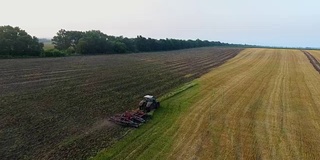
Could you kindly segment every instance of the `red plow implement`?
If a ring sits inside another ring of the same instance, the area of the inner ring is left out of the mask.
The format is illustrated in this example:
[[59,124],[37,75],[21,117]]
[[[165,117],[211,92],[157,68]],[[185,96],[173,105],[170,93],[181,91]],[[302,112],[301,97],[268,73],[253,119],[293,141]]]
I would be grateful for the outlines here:
[[160,106],[160,103],[156,101],[156,99],[154,96],[146,95],[143,100],[139,103],[139,109],[130,111],[127,111],[121,114],[117,114],[111,117],[110,118],[109,120],[117,124],[124,126],[133,127],[137,128],[147,121],[150,117],[150,114],[147,113],[156,109]]

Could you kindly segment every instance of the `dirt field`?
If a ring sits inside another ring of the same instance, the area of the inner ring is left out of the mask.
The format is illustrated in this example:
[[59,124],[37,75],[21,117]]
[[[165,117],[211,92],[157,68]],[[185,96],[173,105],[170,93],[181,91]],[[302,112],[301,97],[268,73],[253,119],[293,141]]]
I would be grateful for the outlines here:
[[315,159],[320,158],[320,75],[301,51],[295,50],[251,49],[247,49],[223,65],[194,81],[197,85],[163,102],[163,107],[158,111],[151,123],[134,132],[112,147],[101,152],[95,159],[200,159]]
[[237,55],[241,49],[203,48],[168,52],[114,55],[67,57],[61,58],[16,59],[8,60],[0,60],[0,121],[0,158],[5,159],[83,159],[96,154],[96,152],[112,144],[129,131],[129,129],[114,125],[106,120],[111,115],[129,109],[136,108],[141,97],[145,94],[162,95],[174,88],[201,76],[209,71],[214,67],[218,66]]

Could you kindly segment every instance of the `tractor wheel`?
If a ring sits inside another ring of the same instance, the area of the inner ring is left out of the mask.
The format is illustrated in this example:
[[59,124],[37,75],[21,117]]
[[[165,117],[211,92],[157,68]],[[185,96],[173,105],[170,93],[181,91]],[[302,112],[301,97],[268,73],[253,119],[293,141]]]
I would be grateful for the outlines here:
[[155,109],[156,107],[156,109],[160,107],[160,102],[157,102],[156,105]]

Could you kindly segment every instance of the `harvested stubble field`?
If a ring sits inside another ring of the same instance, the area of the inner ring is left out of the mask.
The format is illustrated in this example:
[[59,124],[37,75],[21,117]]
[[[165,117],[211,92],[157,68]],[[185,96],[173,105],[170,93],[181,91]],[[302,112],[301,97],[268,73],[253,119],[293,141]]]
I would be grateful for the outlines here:
[[307,51],[302,51],[307,57],[308,58],[310,62],[316,70],[320,73],[320,64],[318,59],[310,53]]
[[[319,159],[320,153],[320,75],[301,51],[295,50],[251,49],[246,49],[231,60],[193,82],[194,86],[168,99],[162,101],[162,106],[156,113],[152,121],[140,129],[133,132],[112,147],[100,152],[95,159],[291,159]],[[314,56],[319,58],[320,52],[310,51]]]
[[317,60],[319,64],[320,62],[320,51],[318,50],[311,50],[307,51],[309,53]]
[[83,159],[93,155],[98,151],[112,144],[130,130],[110,123],[107,119],[110,115],[130,109],[136,108],[141,97],[146,93],[160,96],[174,88],[199,77],[213,68],[222,64],[239,53],[242,49],[204,48],[168,52],[116,55],[86,56],[59,58],[19,59],[7,60],[0,60],[0,136],[0,159]]

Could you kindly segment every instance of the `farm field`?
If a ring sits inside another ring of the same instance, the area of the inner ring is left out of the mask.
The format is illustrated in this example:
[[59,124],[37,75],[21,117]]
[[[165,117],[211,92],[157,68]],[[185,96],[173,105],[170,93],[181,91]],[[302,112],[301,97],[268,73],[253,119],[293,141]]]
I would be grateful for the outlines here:
[[[246,49],[234,58],[191,83],[193,87],[188,87],[180,93],[161,101],[162,107],[156,112],[152,121],[131,133],[113,146],[102,151],[92,159],[317,159],[320,155],[320,75],[311,64],[307,57],[300,50],[260,49]],[[316,57],[317,51],[309,51]]]
[[200,48],[167,52],[114,55],[82,56],[59,58],[17,59],[5,60],[0,60],[0,121],[0,156],[4,159],[85,159],[96,154],[96,152],[111,145],[132,129],[120,127],[111,123],[107,119],[112,115],[130,109],[136,108],[141,97],[146,94],[161,96],[173,89],[187,82],[199,77],[237,55],[243,49],[221,48]]
[[302,51],[307,57],[308,58],[310,62],[316,70],[320,73],[320,64],[318,59],[310,53],[307,51]]
[[53,46],[52,42],[44,42],[44,46],[43,49],[45,50],[54,49],[54,44]]
[[320,61],[320,51],[316,50],[309,50],[308,52],[318,60],[319,63]]

